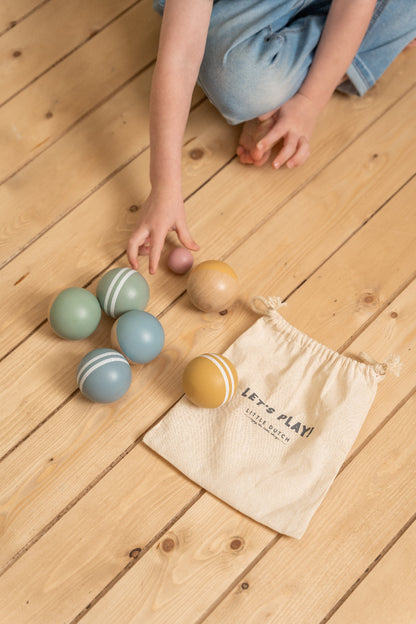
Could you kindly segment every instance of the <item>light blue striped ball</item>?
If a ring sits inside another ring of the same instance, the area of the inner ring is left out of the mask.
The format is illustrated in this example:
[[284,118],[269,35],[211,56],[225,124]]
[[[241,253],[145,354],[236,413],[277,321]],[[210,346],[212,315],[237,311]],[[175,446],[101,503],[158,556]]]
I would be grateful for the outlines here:
[[144,311],[136,311],[127,312],[118,318],[114,324],[111,333],[111,342],[113,347],[120,350],[126,357],[131,362],[142,364],[146,364],[158,356],[164,346],[165,334],[162,326],[158,319],[151,314]]
[[117,318],[127,311],[134,310],[144,310],[149,300],[149,287],[144,277],[138,271],[126,267],[124,268],[115,268],[110,270],[102,276],[98,283],[96,294],[102,308],[105,313],[113,318]]
[[111,403],[118,400],[126,393],[130,386],[132,378],[131,368],[127,360],[122,354],[115,350],[106,348],[100,348],[92,351],[83,357],[77,369],[77,384],[82,394],[92,401],[100,403]]

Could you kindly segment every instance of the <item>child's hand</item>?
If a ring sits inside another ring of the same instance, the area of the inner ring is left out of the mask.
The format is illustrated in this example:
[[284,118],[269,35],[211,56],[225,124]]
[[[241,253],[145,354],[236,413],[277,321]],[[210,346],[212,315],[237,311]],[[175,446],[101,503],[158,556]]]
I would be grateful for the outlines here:
[[257,144],[254,156],[259,159],[283,138],[283,145],[279,150],[273,161],[273,165],[276,169],[285,163],[288,168],[299,166],[304,163],[310,155],[309,143],[320,109],[312,100],[299,92],[279,108],[259,118],[262,122],[272,117],[275,122],[265,135]]
[[197,251],[199,247],[192,238],[186,223],[184,203],[181,196],[176,197],[165,195],[156,194],[152,192],[142,206],[135,230],[130,237],[127,248],[127,256],[132,268],[138,270],[138,255],[149,256],[149,273],[154,274],[157,269],[166,236],[169,231],[175,230],[181,243],[187,248],[193,251]]

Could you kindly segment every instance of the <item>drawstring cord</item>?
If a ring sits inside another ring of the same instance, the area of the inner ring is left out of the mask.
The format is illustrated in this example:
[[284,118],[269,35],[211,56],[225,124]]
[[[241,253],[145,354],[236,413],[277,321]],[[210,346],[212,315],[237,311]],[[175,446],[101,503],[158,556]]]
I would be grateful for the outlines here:
[[385,362],[379,362],[375,360],[365,352],[360,352],[359,356],[363,361],[369,365],[373,366],[375,372],[379,375],[384,375],[388,372],[392,373],[397,377],[399,377],[403,366],[399,356],[394,354],[392,354],[387,358]]
[[[397,377],[399,377],[402,369],[402,363],[399,356],[395,354],[390,355],[385,362],[379,362],[375,360],[365,352],[360,352],[359,356],[361,360],[372,367],[377,375],[384,376],[387,372],[391,372]],[[278,309],[288,304],[279,297],[269,297],[255,296],[251,302],[251,307],[256,313],[269,316],[272,318],[276,318]]]
[[272,316],[273,312],[277,312],[280,308],[287,305],[287,303],[282,301],[281,297],[270,297],[266,298],[261,296],[255,296],[251,302],[251,306],[254,311],[259,314]]

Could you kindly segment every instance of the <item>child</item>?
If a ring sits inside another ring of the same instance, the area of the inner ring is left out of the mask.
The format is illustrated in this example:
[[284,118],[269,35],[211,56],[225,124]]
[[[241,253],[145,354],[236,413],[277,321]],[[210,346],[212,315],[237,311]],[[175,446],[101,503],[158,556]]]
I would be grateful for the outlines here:
[[129,240],[127,254],[132,267],[138,269],[137,255],[149,255],[149,273],[156,272],[167,232],[175,230],[182,244],[193,252],[199,249],[187,227],[181,186],[181,154],[183,137],[194,87],[197,81],[212,102],[230,124],[244,123],[237,151],[241,163],[261,166],[269,159],[271,148],[283,138],[282,144],[273,160],[273,168],[300,166],[309,156],[309,142],[318,116],[336,88],[362,95],[370,88],[399,53],[416,36],[416,0],[154,0],[155,7],[163,16],[158,54],[153,80],[150,101],[151,193],[141,208],[136,228]]

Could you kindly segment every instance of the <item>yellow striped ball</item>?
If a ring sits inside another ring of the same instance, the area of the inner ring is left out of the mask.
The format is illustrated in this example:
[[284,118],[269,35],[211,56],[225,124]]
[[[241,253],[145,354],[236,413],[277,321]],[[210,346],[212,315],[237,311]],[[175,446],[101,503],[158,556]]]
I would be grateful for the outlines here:
[[195,358],[188,363],[183,374],[183,388],[186,395],[190,401],[198,406],[206,408],[217,408],[227,403],[234,395],[236,391],[238,383],[238,376],[237,371],[234,365],[229,359],[224,356],[215,354],[204,354]]
[[236,274],[232,268],[225,262],[213,260],[209,260],[201,263],[193,269],[188,278],[187,287],[188,294],[191,301],[195,307],[205,312],[220,312],[226,310],[236,299],[238,292],[238,279]]

